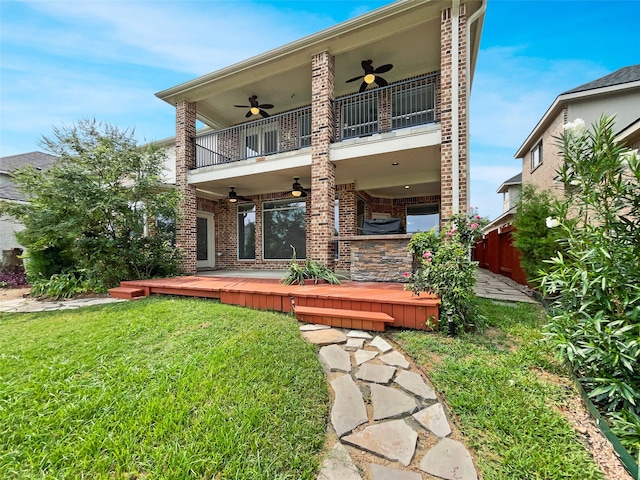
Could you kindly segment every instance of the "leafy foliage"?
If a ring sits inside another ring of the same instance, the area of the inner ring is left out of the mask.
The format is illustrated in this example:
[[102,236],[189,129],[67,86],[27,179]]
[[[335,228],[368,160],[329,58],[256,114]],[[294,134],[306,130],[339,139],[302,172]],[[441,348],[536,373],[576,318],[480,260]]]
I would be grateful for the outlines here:
[[296,249],[291,245],[293,252],[291,261],[288,270],[281,280],[284,285],[291,285],[293,284],[304,285],[305,280],[311,280],[316,284],[319,280],[323,280],[330,284],[341,284],[339,277],[326,266],[309,259],[308,258],[303,266],[298,263],[296,257]]
[[553,315],[545,333],[564,359],[568,360],[590,396],[608,416],[615,430],[620,434],[622,443],[638,455],[637,431],[627,438],[618,422],[635,422],[640,412],[640,273],[640,163],[637,153],[615,143],[612,118],[603,117],[588,131],[574,128],[566,131],[560,139],[565,162],[559,174],[567,189],[567,198],[558,210],[564,213],[558,218],[564,250],[552,259],[542,282],[545,294],[557,296],[552,306]]
[[441,321],[439,325],[445,329],[450,329],[452,335],[458,327],[465,329],[472,327],[482,327],[483,317],[476,311],[474,291],[476,263],[470,260],[470,249],[479,234],[480,226],[473,211],[468,214],[453,215],[444,234],[438,234],[434,231],[417,233],[411,240],[408,248],[418,258],[419,266],[414,272],[405,274],[411,283],[407,286],[418,296],[422,291],[434,294],[441,298],[441,319],[450,321]]
[[26,274],[24,268],[21,266],[12,266],[6,268],[0,269],[0,288],[13,288],[25,285],[27,284]]
[[16,235],[28,251],[27,271],[31,282],[47,281],[55,274],[66,274],[56,278],[54,282],[83,277],[101,289],[115,285],[121,280],[160,275],[170,275],[176,273],[178,253],[173,245],[170,234],[158,231],[154,237],[145,237],[146,223],[155,218],[175,219],[178,196],[177,192],[160,188],[159,178],[164,167],[165,156],[163,150],[156,146],[137,147],[132,131],[101,124],[93,120],[84,120],[71,127],[54,128],[52,138],[42,138],[42,146],[59,159],[46,173],[27,166],[17,171],[14,178],[17,186],[31,198],[28,204],[2,204],[0,210],[23,222],[25,230]]
[[547,228],[546,219],[557,215],[554,205],[554,200],[550,192],[546,190],[541,190],[530,184],[525,184],[522,190],[514,222],[515,230],[513,234],[514,238],[514,246],[522,253],[520,262],[527,276],[527,280],[531,285],[536,286],[536,280],[540,275],[540,270],[544,269],[546,261],[555,255],[559,249],[558,240],[562,235],[560,230]]

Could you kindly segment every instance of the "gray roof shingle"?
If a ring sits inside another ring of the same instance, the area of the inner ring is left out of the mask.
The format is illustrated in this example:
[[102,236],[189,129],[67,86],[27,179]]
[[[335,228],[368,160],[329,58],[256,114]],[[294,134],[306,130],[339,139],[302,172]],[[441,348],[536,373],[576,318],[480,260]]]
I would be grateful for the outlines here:
[[622,68],[602,77],[564,92],[562,95],[566,94],[575,93],[622,84],[636,81],[640,81],[640,64]]
[[11,179],[11,174],[18,169],[29,164],[35,168],[41,170],[47,170],[58,159],[55,156],[40,152],[31,152],[29,153],[10,156],[0,158],[0,174],[3,178],[0,178],[0,199],[6,200],[23,201],[27,199],[25,195],[21,193]]

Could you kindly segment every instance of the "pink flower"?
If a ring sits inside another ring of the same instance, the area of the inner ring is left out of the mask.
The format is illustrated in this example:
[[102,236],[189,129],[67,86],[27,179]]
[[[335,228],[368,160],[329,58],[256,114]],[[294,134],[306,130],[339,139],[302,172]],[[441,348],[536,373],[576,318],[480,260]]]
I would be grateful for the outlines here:
[[433,259],[431,257],[427,257],[429,258],[426,258],[426,260],[428,263],[432,262]]
[[423,254],[423,258],[427,258],[427,259],[431,257],[432,256],[432,252],[428,250]]
[[410,273],[408,272],[404,272],[403,274],[404,278],[408,278],[410,275]]
[[454,228],[454,229],[451,230],[447,232],[447,236],[451,236],[450,237],[454,235],[457,231],[458,230]]
[[481,217],[480,215],[476,215],[476,217],[475,217],[478,221],[479,219],[480,221]]
[[470,228],[473,229],[474,229],[478,228],[479,224],[477,223],[472,223],[471,225],[470,223]]

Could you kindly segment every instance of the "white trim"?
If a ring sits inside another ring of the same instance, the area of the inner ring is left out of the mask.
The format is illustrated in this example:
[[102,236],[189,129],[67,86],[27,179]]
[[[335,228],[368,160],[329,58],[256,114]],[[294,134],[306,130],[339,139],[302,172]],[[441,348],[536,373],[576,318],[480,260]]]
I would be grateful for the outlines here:
[[207,251],[208,256],[207,260],[197,260],[197,268],[215,268],[215,220],[213,212],[196,211],[196,218],[203,218],[207,220],[207,242],[208,240]]

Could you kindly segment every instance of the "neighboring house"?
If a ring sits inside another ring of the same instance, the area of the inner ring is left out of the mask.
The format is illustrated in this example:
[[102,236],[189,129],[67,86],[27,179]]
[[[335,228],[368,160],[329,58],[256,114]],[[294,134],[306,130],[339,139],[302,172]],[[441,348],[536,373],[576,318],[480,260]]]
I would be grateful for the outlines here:
[[579,118],[583,120],[588,128],[599,120],[603,114],[614,116],[618,140],[635,149],[640,145],[640,64],[620,69],[610,74],[562,93],[555,100],[515,154],[515,158],[520,159],[522,163],[522,173],[505,182],[498,191],[504,195],[503,202],[511,208],[504,208],[502,214],[483,229],[483,239],[476,247],[475,257],[482,266],[494,272],[506,275],[521,283],[526,283],[524,275],[519,266],[518,253],[511,244],[512,221],[516,211],[511,201],[513,192],[523,184],[531,184],[542,190],[547,190],[557,196],[563,195],[565,186],[558,180],[558,173],[563,161],[559,149],[558,138],[562,133],[565,125]]
[[[191,274],[200,268],[231,269],[281,269],[287,267],[294,245],[299,259],[310,259],[343,271],[352,270],[356,249],[377,244],[357,239],[368,219],[392,223],[399,218],[399,231],[427,229],[468,208],[468,108],[486,1],[402,0],[249,59],[155,94],[176,108],[176,185],[182,195],[182,215],[177,226],[177,241],[184,251],[183,268]],[[367,258],[371,268],[385,269],[385,253],[401,252],[405,258],[408,235],[387,235],[401,243],[378,243],[376,256]],[[196,119],[212,129],[209,133],[196,133]]]
[[[0,200],[25,203],[29,201],[24,194],[18,190],[13,180],[13,173],[17,170],[27,165],[31,165],[38,170],[46,170],[54,163],[57,157],[41,152],[33,152],[29,153],[10,156],[0,158]],[[20,245],[15,237],[15,233],[20,231],[24,228],[22,224],[9,217],[3,216],[0,219],[0,249],[2,252],[2,265],[16,262],[16,254],[21,253],[24,247]]]
[[515,158],[522,160],[522,182],[560,194],[564,192],[564,186],[557,179],[557,172],[562,163],[562,158],[559,152],[557,137],[563,132],[563,126],[579,118],[583,120],[588,128],[604,114],[615,117],[615,125],[620,140],[624,140],[629,146],[638,145],[640,114],[640,64],[619,69],[610,74],[565,92],[558,96],[515,154]]

